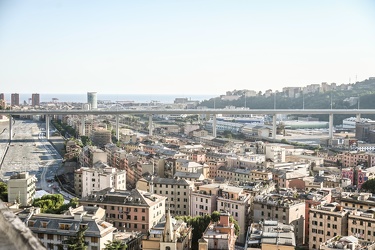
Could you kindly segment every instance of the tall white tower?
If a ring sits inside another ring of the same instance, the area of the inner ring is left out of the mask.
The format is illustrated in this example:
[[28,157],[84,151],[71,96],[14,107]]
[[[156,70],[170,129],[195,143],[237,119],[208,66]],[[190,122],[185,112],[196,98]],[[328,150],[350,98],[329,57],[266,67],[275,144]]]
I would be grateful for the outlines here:
[[87,92],[87,102],[90,106],[91,111],[92,110],[97,109],[97,92]]

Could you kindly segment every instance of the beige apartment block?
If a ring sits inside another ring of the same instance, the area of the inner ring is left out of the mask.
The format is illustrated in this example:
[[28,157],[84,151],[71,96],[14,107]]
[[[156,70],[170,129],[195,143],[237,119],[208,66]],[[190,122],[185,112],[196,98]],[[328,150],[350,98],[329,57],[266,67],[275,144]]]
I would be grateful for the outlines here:
[[241,243],[245,243],[246,231],[248,227],[248,223],[250,218],[250,205],[252,200],[252,196],[248,193],[245,193],[243,188],[236,187],[228,185],[221,185],[221,192],[217,198],[217,211],[228,211],[238,223],[240,230],[237,241]]
[[308,242],[309,246],[309,249],[319,249],[320,244],[335,236],[340,235],[348,235],[348,216],[349,212],[346,210],[344,210],[342,206],[338,205],[338,203],[329,203],[324,205],[319,205],[315,207],[310,209],[309,216],[309,238]]
[[267,181],[272,180],[272,173],[267,171],[262,171],[254,170],[239,168],[231,168],[223,166],[217,170],[216,178],[217,177],[221,177],[231,182],[253,182],[259,180],[263,180]]
[[75,192],[78,196],[83,197],[87,196],[96,191],[102,190],[106,188],[112,188],[120,190],[126,190],[126,173],[124,170],[120,170],[111,167],[106,164],[99,161],[94,164],[93,168],[88,168],[84,167],[77,169],[74,173],[74,182]]
[[107,156],[106,152],[94,146],[84,146],[82,150],[80,156],[79,154],[79,159],[80,167],[93,167],[93,164],[99,161],[107,163]]
[[126,230],[127,231],[140,231],[143,233],[148,233],[151,228],[156,225],[165,214],[166,209],[165,205],[166,201],[166,197],[135,189],[130,191],[126,190],[115,190],[108,188],[78,200],[80,205],[89,206],[97,206],[106,210],[106,221],[110,222],[120,231]]
[[35,175],[31,175],[27,172],[21,172],[23,173],[18,173],[10,177],[10,178],[7,184],[8,188],[8,201],[11,202],[17,201],[21,206],[30,206],[32,203],[34,199],[36,190],[36,185],[37,179]]
[[150,176],[139,179],[136,186],[137,189],[160,195],[167,197],[166,206],[172,216],[183,215],[189,215],[190,207],[190,192],[194,187],[194,183],[184,179],[172,178],[174,179],[156,177]]
[[375,208],[371,209],[365,210],[356,210],[350,211],[348,221],[348,231],[349,235],[352,235],[356,237],[361,240],[370,241],[375,241]]
[[297,245],[304,244],[305,240],[304,224],[305,218],[305,201],[286,196],[278,194],[265,194],[254,197],[253,202],[253,221],[258,222],[262,220],[275,220],[282,223],[286,224],[290,224],[294,226],[294,231]]
[[341,195],[340,201],[340,205],[346,208],[354,210],[356,209],[361,210],[367,210],[375,208],[375,199],[372,195],[371,193],[358,193],[342,192]]

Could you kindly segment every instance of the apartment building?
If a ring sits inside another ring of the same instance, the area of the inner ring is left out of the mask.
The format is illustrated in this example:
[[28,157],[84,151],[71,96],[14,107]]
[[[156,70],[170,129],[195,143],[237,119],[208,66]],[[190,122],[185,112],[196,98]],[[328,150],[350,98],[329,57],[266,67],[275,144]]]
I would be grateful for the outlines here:
[[198,250],[223,249],[234,250],[235,248],[236,237],[235,233],[234,224],[230,222],[229,217],[230,219],[230,214],[225,212],[220,213],[220,218],[218,222],[211,222],[206,229],[198,243]]
[[276,220],[279,222],[286,224],[292,224],[294,227],[294,231],[296,238],[296,245],[304,244],[305,238],[304,226],[305,216],[305,202],[301,200],[290,197],[294,194],[285,194],[264,194],[256,196],[253,200],[253,221],[255,222],[263,220]]
[[246,236],[246,231],[248,227],[248,223],[250,219],[250,205],[252,200],[252,196],[248,193],[247,194],[243,188],[227,185],[221,185],[220,191],[221,191],[217,197],[217,211],[228,211],[238,223],[240,230],[237,241],[244,244]]
[[104,163],[108,162],[107,161],[107,156],[106,152],[94,146],[86,146],[84,147],[83,147],[80,155],[79,156],[79,161],[80,167],[87,167],[89,168],[93,167],[94,163],[100,161]]
[[18,106],[20,105],[19,98],[19,93],[12,93],[11,96],[11,106]]
[[95,163],[93,167],[91,168],[84,167],[76,170],[74,173],[74,182],[75,192],[77,196],[83,197],[87,196],[96,191],[102,190],[106,188],[112,188],[120,190],[126,190],[126,171],[117,169],[111,167],[106,164],[99,161]]
[[273,144],[266,144],[265,147],[265,158],[270,160],[273,162],[285,162],[285,153],[286,149],[282,146],[277,145]]
[[367,152],[346,152],[344,153],[339,155],[338,158],[340,161],[343,167],[348,168],[356,167],[359,165],[364,165],[368,167],[371,167],[375,165],[375,154],[374,154]]
[[93,145],[97,146],[101,148],[105,145],[112,142],[112,134],[110,130],[104,129],[95,129],[97,130],[93,130],[90,136],[92,141]]
[[[196,173],[200,173],[204,174],[204,169],[208,167],[207,166],[206,164],[202,164],[188,160],[184,159],[177,159],[176,162],[176,172],[185,172]],[[207,170],[208,172],[208,169]]]
[[227,160],[227,166],[231,168],[240,168],[251,169],[256,167],[265,161],[266,157],[264,154],[248,154],[250,155],[243,156],[231,157],[227,157],[226,162]]
[[205,185],[201,185],[196,187],[196,189],[191,191],[190,200],[191,200],[190,211],[190,215],[193,216],[203,216],[207,214],[211,215],[213,211],[217,211],[217,198],[221,191],[220,188],[220,184],[207,184]]
[[352,235],[356,237],[361,240],[370,241],[374,242],[375,240],[375,208],[371,209],[363,210],[353,210],[349,212],[348,221],[348,231],[349,235]]
[[367,168],[365,169],[361,166],[357,166],[355,167],[342,169],[342,177],[350,180],[352,185],[357,187],[360,189],[363,183],[365,183],[367,180],[375,178],[375,167]]
[[8,201],[12,202],[16,201],[22,206],[31,206],[35,196],[37,179],[35,175],[31,175],[27,172],[21,172],[23,173],[18,173],[10,177],[10,178],[7,184],[8,188]]
[[217,172],[216,177],[220,177],[225,179],[231,182],[251,182],[259,180],[263,180],[267,181],[272,180],[272,173],[267,171],[262,171],[254,170],[239,168],[231,168],[223,166],[217,170]]
[[375,197],[370,193],[358,193],[342,192],[340,197],[339,199],[340,205],[346,208],[353,210],[369,210],[375,208]]
[[247,249],[272,250],[281,250],[279,249],[288,250],[294,250],[296,246],[296,243],[294,231],[294,227],[291,225],[281,223],[277,221],[271,220],[265,220],[258,223],[252,223],[249,227],[247,234],[246,243]]
[[32,95],[31,102],[32,100],[31,105],[34,106],[39,106],[40,104],[40,94],[38,93],[33,93]]
[[116,230],[111,223],[104,221],[103,217],[105,214],[103,209],[98,207],[85,207],[81,206],[75,209],[71,209],[65,214],[60,215],[52,214],[39,213],[40,208],[31,208],[25,213],[19,215],[20,219],[24,222],[37,237],[47,249],[57,250],[60,249],[67,249],[68,246],[66,241],[72,237],[77,235],[80,230],[85,230],[84,239],[88,250],[100,250],[105,248],[105,244],[113,240],[113,232]]
[[349,211],[345,210],[337,203],[328,203],[326,204],[322,204],[310,209],[309,220],[310,218],[309,227],[309,239],[308,241],[309,245],[309,249],[319,249],[320,244],[335,236],[340,235],[348,235],[348,217]]
[[143,233],[148,233],[151,228],[156,225],[165,214],[166,208],[166,197],[135,189],[131,190],[115,190],[108,188],[85,197],[79,200],[79,205],[90,206],[97,206],[103,208],[106,212],[106,220],[119,230],[141,231]]
[[305,199],[305,238],[308,239],[309,237],[309,228],[310,216],[309,218],[310,213],[310,209],[316,206],[327,203],[331,203],[332,201],[332,194],[330,189],[316,189],[316,190],[306,193],[303,198]]
[[169,210],[172,216],[183,215],[189,215],[190,207],[190,192],[194,187],[194,183],[184,179],[174,178],[163,178],[151,176],[147,176],[137,181],[136,189],[137,189],[164,196],[167,197],[167,204],[166,209]]

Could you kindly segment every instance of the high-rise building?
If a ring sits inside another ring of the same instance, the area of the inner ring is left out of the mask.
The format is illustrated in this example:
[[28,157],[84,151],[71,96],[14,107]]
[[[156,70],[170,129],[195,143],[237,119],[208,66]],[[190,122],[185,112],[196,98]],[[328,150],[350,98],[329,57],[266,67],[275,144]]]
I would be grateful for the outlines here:
[[19,94],[17,93],[12,93],[11,96],[11,106],[19,106]]
[[[5,109],[6,107],[6,103],[4,93],[0,93],[0,109]],[[1,120],[3,116],[0,116],[0,118]]]
[[37,93],[33,93],[32,96],[32,100],[31,105],[34,106],[39,106],[40,104],[40,95]]
[[87,92],[87,102],[90,106],[90,109],[97,109],[97,92]]

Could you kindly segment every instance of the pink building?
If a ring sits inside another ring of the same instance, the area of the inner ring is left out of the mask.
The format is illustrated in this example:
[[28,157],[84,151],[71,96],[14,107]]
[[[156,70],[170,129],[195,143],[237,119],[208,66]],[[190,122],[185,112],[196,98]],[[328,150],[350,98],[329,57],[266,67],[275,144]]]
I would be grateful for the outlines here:
[[108,188],[95,193],[79,200],[79,205],[90,206],[97,206],[106,210],[106,221],[111,223],[120,231],[124,230],[131,231],[140,231],[143,233],[147,233],[152,227],[156,225],[165,214],[165,205],[166,197],[134,189],[130,191],[126,190],[115,190]]

